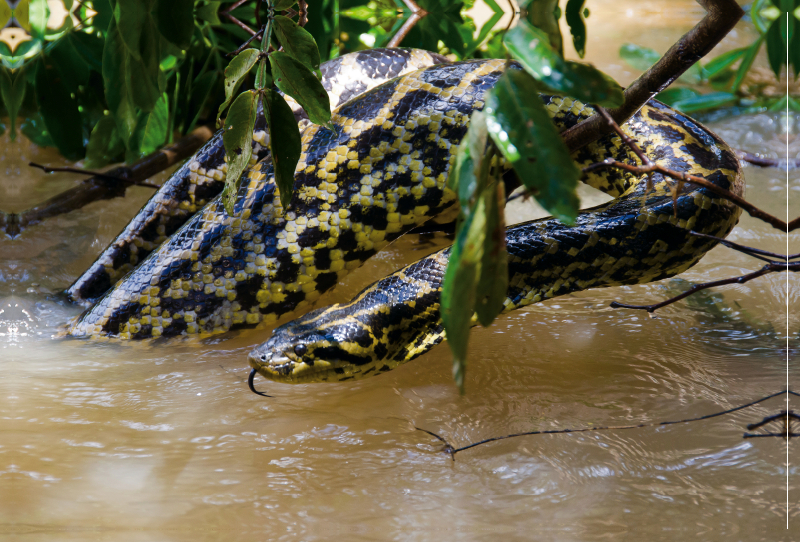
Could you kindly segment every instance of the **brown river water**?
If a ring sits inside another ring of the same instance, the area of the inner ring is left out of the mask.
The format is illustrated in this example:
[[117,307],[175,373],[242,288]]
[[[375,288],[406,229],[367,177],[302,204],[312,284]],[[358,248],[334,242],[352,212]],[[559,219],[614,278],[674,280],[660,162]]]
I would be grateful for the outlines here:
[[[787,320],[786,299],[793,308],[800,300],[797,277],[773,274],[742,285],[727,286],[660,310],[656,319],[638,311],[609,309],[611,300],[651,304],[683,291],[688,284],[738,275],[759,268],[758,261],[720,246],[682,277],[648,285],[582,292],[515,312],[472,334],[466,396],[460,396],[452,381],[450,353],[446,344],[389,374],[357,382],[294,386],[255,381],[274,398],[257,397],[248,391],[246,353],[269,336],[269,329],[235,332],[210,338],[137,343],[58,340],[52,336],[81,309],[66,305],[55,295],[70,284],[151,195],[149,188],[131,188],[125,198],[99,202],[25,230],[18,239],[0,241],[0,540],[119,541],[300,539],[395,540],[687,540],[800,540],[800,447],[781,438],[742,439],[747,425],[786,408],[783,397],[748,410],[701,422],[621,431],[530,436],[482,445],[449,458],[436,440],[414,427],[438,432],[456,446],[512,432],[644,423],[695,417],[734,407],[786,388],[788,326],[790,384],[800,391],[797,314]],[[625,84],[638,75],[620,62],[615,51],[626,41],[664,50],[703,14],[693,2],[590,2],[588,59]],[[80,181],[68,174],[45,176],[25,166],[30,161],[64,165],[55,151],[5,137],[0,142],[0,204],[6,212],[19,212]],[[782,154],[788,131],[793,155],[800,155],[800,118],[771,113],[723,120],[709,125],[733,146],[755,152]],[[448,243],[444,237],[409,237],[394,244],[345,280],[322,304],[345,300],[376,279]],[[749,200],[783,218],[788,204],[785,171],[745,167]],[[729,239],[768,250],[786,252],[786,236],[745,215]],[[790,216],[800,215],[800,171],[789,172]],[[742,22],[718,51],[749,43],[753,29]],[[519,221],[536,211],[526,202],[508,211]],[[800,235],[790,235],[791,252],[800,251]],[[598,198],[584,190],[586,204]]]

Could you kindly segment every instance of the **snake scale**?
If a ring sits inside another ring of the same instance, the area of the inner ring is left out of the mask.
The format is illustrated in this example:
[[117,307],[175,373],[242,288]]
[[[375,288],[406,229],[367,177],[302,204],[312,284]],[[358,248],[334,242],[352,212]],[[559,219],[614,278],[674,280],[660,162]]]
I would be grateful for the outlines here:
[[[477,60],[431,66],[413,71],[339,103],[332,116],[337,131],[311,125],[303,129],[301,158],[296,170],[293,199],[287,210],[281,207],[268,154],[246,172],[232,216],[226,214],[218,198],[212,199],[169,237],[167,227],[155,230],[167,239],[67,329],[72,336],[139,338],[225,331],[235,326],[275,321],[279,316],[307,307],[351,270],[408,230],[454,208],[455,196],[445,185],[457,147],[467,129],[471,111],[483,109],[485,95],[506,68],[505,60]],[[649,189],[644,179],[616,169],[585,175],[584,182],[615,197],[610,203],[582,212],[573,227],[548,218],[509,227],[506,239],[509,256],[509,289],[504,311],[583,289],[647,282],[673,276],[695,264],[716,242],[688,234],[692,230],[724,238],[737,222],[740,210],[706,189],[684,185],[673,205],[672,183],[656,174]],[[429,350],[443,339],[438,302],[449,248],[425,257],[365,289],[350,302],[316,310],[276,329],[270,339],[250,354],[250,365],[265,377],[284,382],[340,381],[384,372]],[[653,100],[622,127],[654,162],[705,178],[723,188],[742,195],[744,187],[738,160],[728,146],[697,122]],[[582,167],[609,157],[635,164],[638,160],[616,135],[608,135],[576,152],[573,159]],[[559,128],[569,128],[594,113],[591,107],[566,97],[541,96]],[[203,160],[202,150],[188,165],[190,169]],[[192,209],[185,198],[173,207]],[[139,247],[142,236],[133,236],[130,244]],[[70,291],[80,292],[80,278]],[[379,52],[367,62],[378,62]],[[428,55],[428,64],[440,61]]]

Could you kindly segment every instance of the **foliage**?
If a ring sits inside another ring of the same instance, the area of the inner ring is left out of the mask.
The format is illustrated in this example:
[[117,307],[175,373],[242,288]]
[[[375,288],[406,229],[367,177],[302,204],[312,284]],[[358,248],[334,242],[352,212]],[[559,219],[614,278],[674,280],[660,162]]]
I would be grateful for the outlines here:
[[[785,66],[788,75],[790,66],[795,79],[800,71],[800,32],[794,32],[800,18],[800,0],[756,0],[750,5],[749,17],[759,35],[749,46],[737,48],[718,55],[705,64],[697,63],[677,81],[691,86],[706,85],[711,86],[712,92],[706,93],[684,86],[672,87],[660,93],[657,98],[667,104],[687,113],[693,113],[736,105],[751,111],[785,108],[787,99],[792,110],[798,111],[795,100],[784,97],[761,97],[758,88],[745,88],[746,77],[760,51],[764,49],[771,69],[778,78]],[[634,68],[644,70],[661,56],[654,49],[626,43],[620,50],[620,57]]]

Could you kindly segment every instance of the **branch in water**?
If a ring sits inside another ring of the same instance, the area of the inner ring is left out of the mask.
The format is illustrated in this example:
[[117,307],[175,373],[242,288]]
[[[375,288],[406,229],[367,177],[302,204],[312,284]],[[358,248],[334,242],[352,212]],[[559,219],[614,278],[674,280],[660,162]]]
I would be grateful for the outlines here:
[[[17,236],[23,228],[36,224],[46,219],[73,211],[97,200],[110,199],[123,196],[130,185],[141,185],[158,189],[158,185],[143,182],[167,168],[191,156],[212,136],[211,130],[206,127],[201,127],[167,147],[142,159],[128,167],[119,167],[104,173],[96,174],[79,185],[55,196],[35,207],[18,214],[14,213],[0,215],[0,228],[11,237]],[[57,171],[61,168],[42,168],[46,171]]]
[[[462,447],[454,447],[446,439],[431,431],[417,427],[416,429],[432,436],[443,443],[442,451],[449,454],[454,462],[456,453],[489,443],[518,437],[539,435],[622,430],[664,426],[702,421],[731,414],[757,405],[770,399],[783,395],[791,395],[800,397],[800,393],[789,390],[782,390],[745,404],[719,412],[693,418],[619,426],[608,426],[571,429],[548,430],[524,432],[485,439]],[[765,434],[756,436],[782,436],[786,438],[796,437],[800,435],[792,433],[789,418],[799,419],[792,411],[788,417],[786,410],[776,415],[770,416],[759,422],[746,426],[750,430],[755,429],[773,421],[780,420],[782,415],[786,419],[787,429],[783,433]],[[756,435],[745,433],[742,438],[751,438]]]
[[[609,111],[612,118],[619,124],[623,124],[632,116],[648,101],[665,88],[703,57],[710,52],[735,25],[744,13],[734,0],[697,0],[707,12],[706,16],[690,31],[677,41],[665,55],[625,90],[623,106]],[[570,151],[574,151],[596,140],[610,131],[610,127],[596,114],[562,133],[564,139]]]

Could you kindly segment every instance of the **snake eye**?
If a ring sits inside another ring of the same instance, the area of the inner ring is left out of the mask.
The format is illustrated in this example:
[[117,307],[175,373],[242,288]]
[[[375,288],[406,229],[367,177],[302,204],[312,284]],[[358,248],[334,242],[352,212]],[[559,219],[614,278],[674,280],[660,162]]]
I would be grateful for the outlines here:
[[294,346],[294,350],[295,354],[299,356],[303,356],[307,351],[307,347],[303,344],[302,344]]

